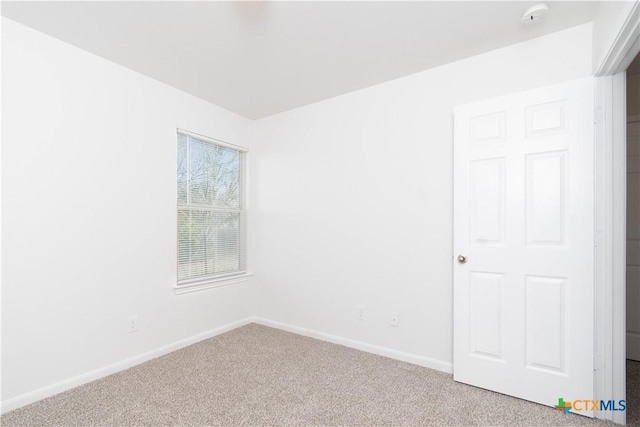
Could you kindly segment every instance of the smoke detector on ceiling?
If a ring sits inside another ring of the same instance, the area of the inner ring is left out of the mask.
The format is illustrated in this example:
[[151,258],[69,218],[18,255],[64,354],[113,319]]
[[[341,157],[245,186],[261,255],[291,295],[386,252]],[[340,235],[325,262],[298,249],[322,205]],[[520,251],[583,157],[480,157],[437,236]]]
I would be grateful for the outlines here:
[[542,20],[549,12],[549,3],[539,3],[528,8],[524,13],[521,20],[528,23],[535,22]]

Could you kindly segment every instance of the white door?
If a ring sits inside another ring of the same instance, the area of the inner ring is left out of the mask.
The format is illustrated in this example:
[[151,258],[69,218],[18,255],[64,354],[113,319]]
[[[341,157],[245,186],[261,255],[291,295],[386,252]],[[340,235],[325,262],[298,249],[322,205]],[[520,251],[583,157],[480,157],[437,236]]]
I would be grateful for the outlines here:
[[454,181],[454,380],[547,405],[555,405],[560,397],[567,401],[593,399],[594,211],[593,79],[589,78],[461,106],[455,109]]

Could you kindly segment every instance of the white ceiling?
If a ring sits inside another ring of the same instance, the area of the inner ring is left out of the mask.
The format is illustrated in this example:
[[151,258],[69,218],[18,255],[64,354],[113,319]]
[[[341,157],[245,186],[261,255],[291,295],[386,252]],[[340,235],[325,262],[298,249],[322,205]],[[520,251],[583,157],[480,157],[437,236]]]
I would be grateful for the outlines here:
[[596,7],[594,2],[551,2],[549,18],[536,24],[522,24],[520,18],[525,9],[536,2],[400,2],[130,2],[6,2],[2,2],[2,15],[60,39],[252,119],[263,117],[417,72],[470,56],[591,21]]

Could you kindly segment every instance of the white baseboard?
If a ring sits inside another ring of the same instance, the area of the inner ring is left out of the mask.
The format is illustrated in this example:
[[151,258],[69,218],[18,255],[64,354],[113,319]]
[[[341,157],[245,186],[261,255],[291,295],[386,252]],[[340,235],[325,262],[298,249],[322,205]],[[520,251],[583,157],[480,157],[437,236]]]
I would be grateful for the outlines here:
[[238,321],[183,339],[153,350],[85,373],[41,388],[18,396],[7,400],[0,403],[0,413],[5,413],[37,401],[107,376],[124,370],[185,347],[245,325],[251,323],[252,319],[243,319]]
[[414,364],[448,373],[453,373],[453,364],[451,363],[413,354],[371,344],[312,330],[258,317],[253,317],[252,322],[263,325],[328,342],[341,345],[374,354]]
[[627,332],[626,339],[626,358],[629,359],[640,361],[640,334]]
[[189,337],[159,348],[71,378],[41,388],[4,401],[0,403],[0,413],[5,413],[54,395],[124,370],[204,340],[251,323],[255,323],[336,344],[410,363],[448,373],[453,373],[453,364],[409,353],[399,351],[354,340],[257,317],[251,317],[228,324],[212,330]]

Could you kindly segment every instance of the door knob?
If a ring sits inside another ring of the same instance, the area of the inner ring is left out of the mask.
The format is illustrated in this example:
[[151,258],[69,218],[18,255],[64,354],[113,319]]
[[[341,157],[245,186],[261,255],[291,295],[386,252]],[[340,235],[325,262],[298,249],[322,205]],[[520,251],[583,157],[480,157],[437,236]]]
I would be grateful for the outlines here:
[[467,262],[467,260],[466,256],[462,255],[458,255],[457,259],[459,263],[461,263],[463,264]]

